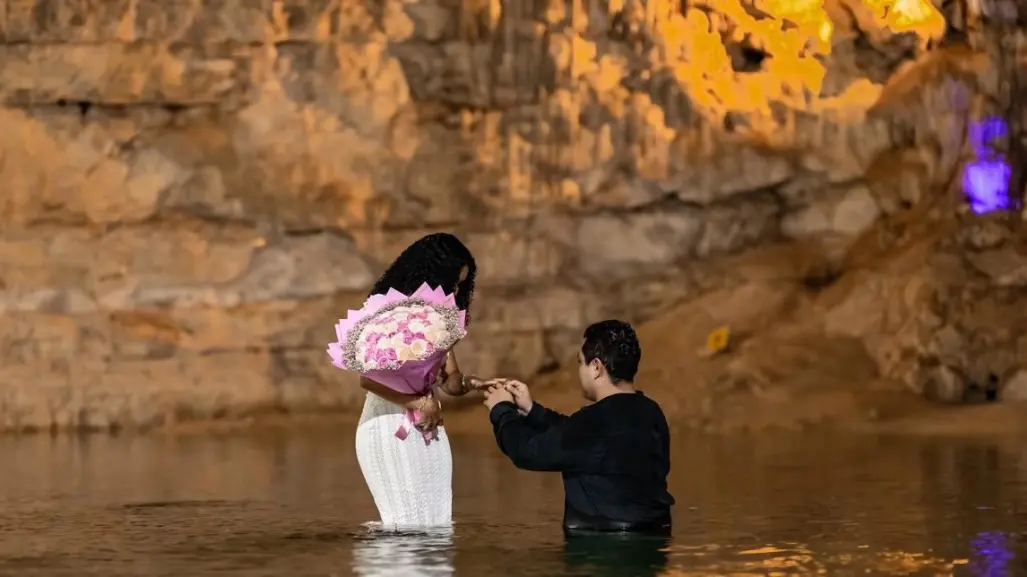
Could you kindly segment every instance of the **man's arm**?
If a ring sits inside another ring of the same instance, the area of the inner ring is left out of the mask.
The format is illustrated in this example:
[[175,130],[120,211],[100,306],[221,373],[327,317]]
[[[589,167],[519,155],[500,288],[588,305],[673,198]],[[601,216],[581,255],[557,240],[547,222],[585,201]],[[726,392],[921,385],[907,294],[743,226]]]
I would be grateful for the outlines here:
[[523,410],[523,407],[527,406],[527,411],[523,413],[527,422],[535,428],[542,429],[559,424],[565,421],[568,417],[545,407],[533,401],[528,386],[520,381],[507,379],[504,387],[512,396],[519,409]]
[[563,449],[563,430],[566,423],[553,425],[540,430],[519,415],[516,405],[511,402],[506,401],[496,404],[489,413],[497,443],[502,452],[509,457],[515,466],[521,469],[533,471],[564,471],[575,468],[577,464],[574,454]]
[[567,420],[568,416],[544,407],[537,402],[533,402],[529,411],[525,414],[524,418],[529,424],[538,429],[544,429],[553,426],[559,425]]

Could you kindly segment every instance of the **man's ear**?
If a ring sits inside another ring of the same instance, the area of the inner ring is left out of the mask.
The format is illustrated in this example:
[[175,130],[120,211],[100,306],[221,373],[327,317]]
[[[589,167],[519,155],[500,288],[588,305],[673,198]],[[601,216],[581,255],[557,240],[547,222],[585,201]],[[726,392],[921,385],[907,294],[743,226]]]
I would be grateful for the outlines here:
[[594,379],[598,379],[602,374],[603,370],[603,365],[599,359],[593,359],[591,366],[592,371]]

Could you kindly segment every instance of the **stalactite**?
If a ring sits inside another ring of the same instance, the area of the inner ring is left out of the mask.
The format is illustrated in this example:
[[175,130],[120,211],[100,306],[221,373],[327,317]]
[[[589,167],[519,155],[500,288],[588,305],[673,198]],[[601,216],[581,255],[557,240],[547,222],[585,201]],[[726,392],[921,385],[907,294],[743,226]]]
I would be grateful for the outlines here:
[[1006,62],[1002,72],[1007,76],[1008,87],[1007,102],[1007,118],[1008,134],[1007,138],[1008,162],[1011,168],[1009,187],[1010,203],[1012,207],[1018,209],[1023,206],[1024,193],[1027,188],[1027,156],[1022,140],[1024,133],[1023,118],[1025,111],[1023,100],[1027,95],[1023,88],[1021,59],[1023,54],[1024,37],[1023,32],[1014,26],[1012,30],[1006,30],[1005,40],[1014,44],[1011,50],[1003,50],[1002,54]]
[[472,42],[476,40],[474,11],[474,0],[462,0],[458,12],[458,23],[462,40]]
[[502,17],[502,0],[489,0],[488,11],[488,24],[490,33],[494,32],[497,28]]
[[588,24],[585,37],[591,40],[596,38],[604,32],[602,29],[602,24],[600,21],[599,0],[588,0],[588,15],[587,13]]
[[514,0],[507,3],[507,10],[504,10],[504,15],[502,19],[503,27],[503,31],[502,35],[503,39],[500,63],[495,73],[502,80],[496,80],[502,85],[506,81],[510,80],[507,76],[509,66],[511,65],[511,58],[514,53],[515,48],[514,43],[514,37],[516,20],[521,16],[519,8],[522,0]]
[[571,27],[574,32],[578,34],[584,33],[588,28],[588,18],[583,5],[583,0],[571,0]]

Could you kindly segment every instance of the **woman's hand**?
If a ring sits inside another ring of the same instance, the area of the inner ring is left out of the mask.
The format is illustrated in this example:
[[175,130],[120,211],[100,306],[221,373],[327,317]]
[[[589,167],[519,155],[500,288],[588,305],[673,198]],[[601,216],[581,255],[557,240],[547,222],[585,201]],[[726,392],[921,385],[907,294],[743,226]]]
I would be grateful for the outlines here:
[[444,364],[439,373],[441,382],[440,389],[450,396],[463,396],[469,392],[485,388],[484,383],[481,379],[470,375],[466,375],[462,373],[457,362],[455,352],[450,350],[447,354]]
[[432,395],[428,394],[408,403],[406,408],[420,413],[420,419],[414,426],[421,431],[429,432],[435,430],[442,422],[442,410],[440,401]]

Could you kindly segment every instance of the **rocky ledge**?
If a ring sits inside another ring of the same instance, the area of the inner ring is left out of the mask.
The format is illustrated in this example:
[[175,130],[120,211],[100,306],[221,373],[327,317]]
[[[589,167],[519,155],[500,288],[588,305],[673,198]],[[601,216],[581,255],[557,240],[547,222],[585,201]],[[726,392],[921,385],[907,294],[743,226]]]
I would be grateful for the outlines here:
[[[0,0],[0,285],[0,429],[141,427],[257,413],[354,410],[361,397],[351,377],[329,367],[324,350],[337,315],[361,301],[376,274],[411,240],[435,230],[454,230],[471,244],[482,268],[472,337],[461,345],[463,362],[473,371],[528,377],[553,370],[571,355],[586,322],[612,315],[643,323],[651,388],[692,387],[688,402],[667,402],[682,423],[707,426],[759,397],[793,404],[836,378],[947,399],[1025,395],[1017,297],[1023,281],[1019,224],[961,217],[957,174],[968,157],[967,126],[1001,111],[1019,35],[971,31],[959,6],[848,0],[811,3],[758,0],[703,2],[448,2],[444,0],[181,1],[123,0],[102,3]],[[732,326],[735,348],[715,359],[693,359],[694,337],[717,323]]]

